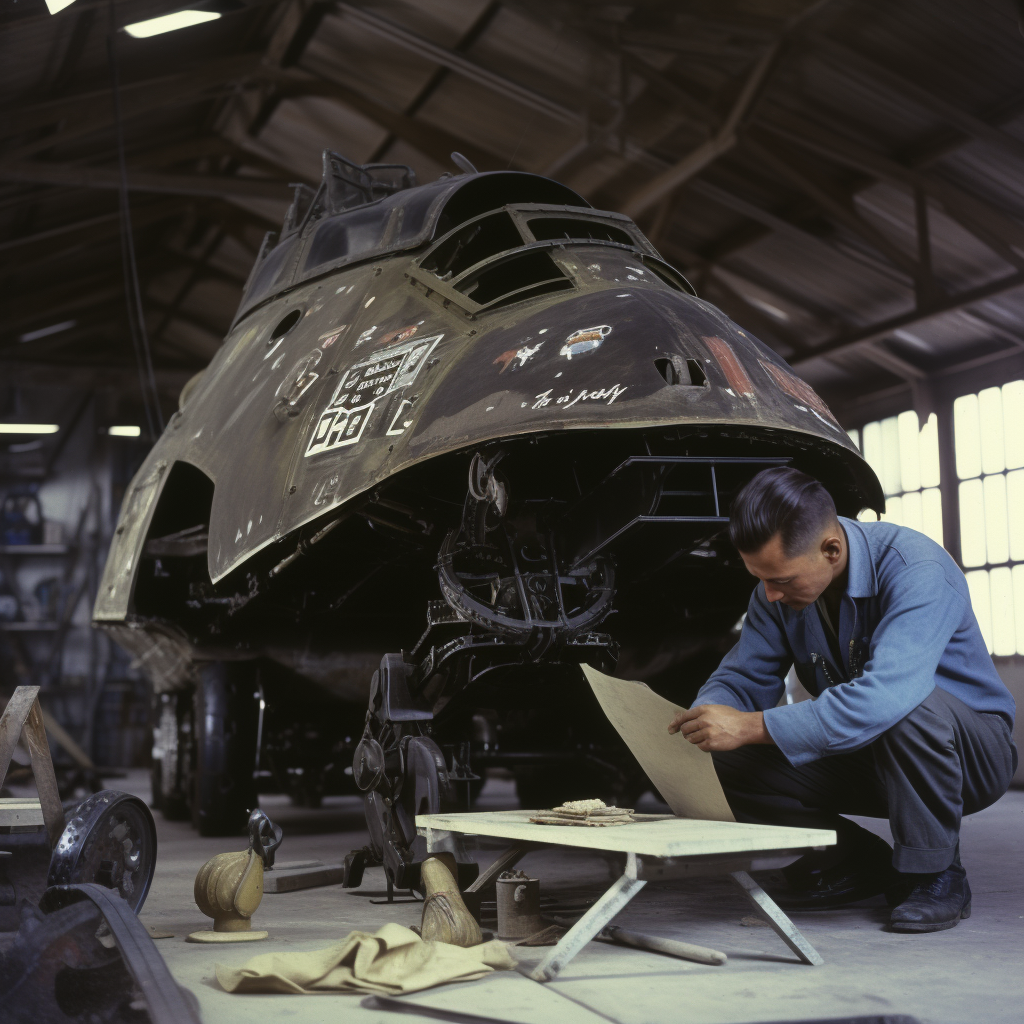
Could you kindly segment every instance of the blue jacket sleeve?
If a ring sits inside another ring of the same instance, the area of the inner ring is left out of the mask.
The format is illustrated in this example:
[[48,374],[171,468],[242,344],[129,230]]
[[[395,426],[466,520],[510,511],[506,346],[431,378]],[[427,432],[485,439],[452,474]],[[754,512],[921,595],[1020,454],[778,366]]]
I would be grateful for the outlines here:
[[782,626],[763,594],[763,584],[758,584],[751,596],[739,639],[697,694],[693,704],[722,704],[744,711],[762,711],[775,706],[784,692],[786,675],[793,662],[792,654]]
[[947,578],[941,564],[926,560],[900,570],[882,589],[882,617],[871,638],[868,659],[859,678],[828,687],[814,700],[765,710],[765,728],[792,765],[799,765],[830,755],[862,749],[919,705],[932,692],[937,664],[965,612],[966,599]]

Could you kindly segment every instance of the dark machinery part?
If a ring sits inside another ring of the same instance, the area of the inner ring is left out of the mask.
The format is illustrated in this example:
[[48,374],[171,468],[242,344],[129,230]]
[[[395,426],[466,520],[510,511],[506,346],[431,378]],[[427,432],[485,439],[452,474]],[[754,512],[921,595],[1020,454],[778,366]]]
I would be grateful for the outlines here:
[[[417,705],[409,693],[408,680],[413,668],[398,655],[386,655],[374,677],[364,733],[354,755],[353,774],[357,785],[365,792],[365,809],[372,861],[383,864],[389,882],[398,889],[414,889],[420,886],[419,867],[426,854],[424,841],[416,835],[415,816],[455,808],[456,794],[444,753],[435,741],[422,731],[433,713]],[[364,851],[354,851],[346,862],[349,885],[356,886],[369,859]],[[458,868],[463,885],[473,880],[476,865],[467,861]]]
[[74,810],[52,853],[47,882],[49,886],[96,883],[118,893],[132,912],[139,913],[145,901],[155,872],[157,849],[156,829],[151,812],[142,800],[128,794],[107,790],[90,796]]
[[250,844],[250,849],[257,852],[262,860],[264,869],[269,870],[273,868],[276,852],[282,841],[283,831],[279,825],[274,824],[264,812],[258,809],[251,812],[247,825]]
[[249,814],[257,802],[255,779],[258,708],[258,699],[255,662],[209,662],[200,666],[194,713],[195,770],[192,799],[192,819],[200,834],[205,836],[236,835],[244,831]]
[[179,692],[154,696],[154,746],[158,752],[154,754],[151,775],[153,807],[161,811],[166,820],[175,821],[190,819],[189,792],[191,781],[191,770],[193,738],[192,715],[192,702],[187,692]]
[[21,926],[7,950],[0,957],[0,996],[5,1006],[4,1020],[16,1024],[52,1024],[62,1020],[93,1024],[135,1024],[147,1020],[152,1024],[199,1024],[198,1008],[193,997],[177,986],[148,932],[129,907],[114,891],[93,883],[51,887],[46,891],[38,909],[30,906],[24,909]]

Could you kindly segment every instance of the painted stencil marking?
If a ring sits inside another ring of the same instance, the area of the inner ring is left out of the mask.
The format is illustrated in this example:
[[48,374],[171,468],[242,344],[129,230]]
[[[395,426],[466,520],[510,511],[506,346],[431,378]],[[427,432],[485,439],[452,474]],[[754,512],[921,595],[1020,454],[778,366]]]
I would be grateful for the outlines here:
[[[361,440],[377,401],[386,395],[412,384],[426,360],[443,335],[436,335],[376,350],[367,358],[351,366],[341,378],[327,406],[320,415],[303,457],[310,456],[354,444]],[[404,428],[397,415],[387,430],[401,433]]]

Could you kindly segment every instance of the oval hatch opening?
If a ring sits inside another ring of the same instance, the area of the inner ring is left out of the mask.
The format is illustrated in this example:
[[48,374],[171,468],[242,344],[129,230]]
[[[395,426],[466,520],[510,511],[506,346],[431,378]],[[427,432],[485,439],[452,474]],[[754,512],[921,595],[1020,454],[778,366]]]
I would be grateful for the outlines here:
[[301,309],[295,309],[288,313],[275,327],[271,333],[270,340],[274,341],[282,337],[292,329],[301,319],[302,313]]

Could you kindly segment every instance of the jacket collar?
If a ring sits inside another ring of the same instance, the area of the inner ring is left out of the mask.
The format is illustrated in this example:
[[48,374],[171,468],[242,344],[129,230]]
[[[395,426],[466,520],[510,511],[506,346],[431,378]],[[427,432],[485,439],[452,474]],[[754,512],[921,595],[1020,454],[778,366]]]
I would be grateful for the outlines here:
[[859,522],[845,517],[838,517],[846,535],[848,544],[848,575],[847,594],[853,598],[875,597],[878,593],[878,581],[871,550],[865,530]]

